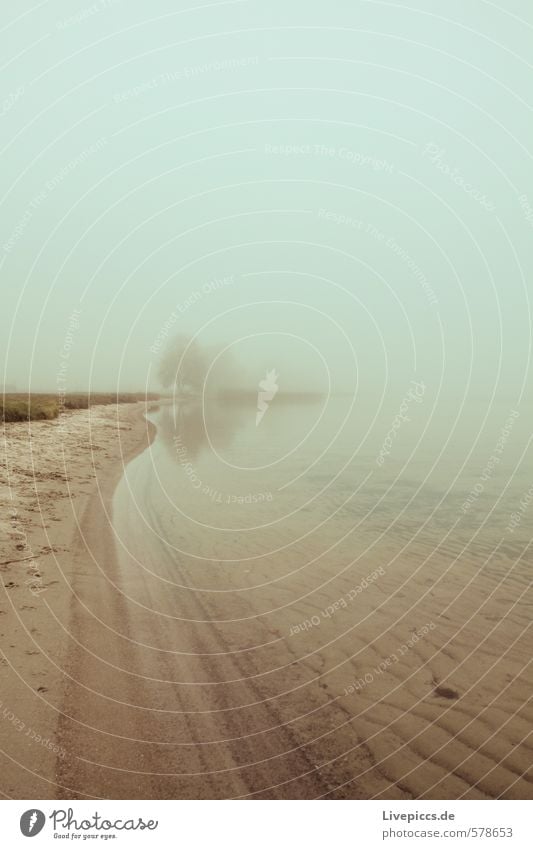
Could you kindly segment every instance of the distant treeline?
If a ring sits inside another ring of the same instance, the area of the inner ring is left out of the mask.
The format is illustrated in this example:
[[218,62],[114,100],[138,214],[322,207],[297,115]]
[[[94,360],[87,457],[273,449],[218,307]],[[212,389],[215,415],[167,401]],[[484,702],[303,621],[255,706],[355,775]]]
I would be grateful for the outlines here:
[[34,393],[30,395],[19,393],[0,396],[0,420],[4,422],[14,422],[44,420],[55,420],[62,411],[69,410],[87,409],[91,406],[98,405],[110,405],[120,403],[134,403],[142,401],[156,401],[160,399],[160,395],[153,393],[70,393],[60,399],[57,395]]

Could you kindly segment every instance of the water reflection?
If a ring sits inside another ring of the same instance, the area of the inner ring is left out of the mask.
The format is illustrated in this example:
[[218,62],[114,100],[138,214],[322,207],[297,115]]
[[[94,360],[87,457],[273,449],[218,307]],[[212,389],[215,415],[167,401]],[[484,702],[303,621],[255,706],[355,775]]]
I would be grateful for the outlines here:
[[230,447],[238,431],[245,427],[249,411],[242,403],[221,401],[209,398],[205,404],[196,398],[162,408],[157,421],[159,432],[165,446],[174,459],[178,460],[176,449],[177,442],[182,445],[191,460],[196,460],[205,452],[210,451],[210,443],[221,449]]

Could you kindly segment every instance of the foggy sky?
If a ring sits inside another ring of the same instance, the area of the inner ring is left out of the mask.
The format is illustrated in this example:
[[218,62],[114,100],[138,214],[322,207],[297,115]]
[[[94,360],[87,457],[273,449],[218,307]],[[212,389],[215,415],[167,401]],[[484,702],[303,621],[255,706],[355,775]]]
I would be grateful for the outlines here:
[[55,391],[61,372],[69,390],[157,389],[157,364],[166,343],[176,331],[191,334],[201,344],[231,351],[249,382],[260,381],[268,368],[279,371],[281,387],[341,391],[402,391],[413,378],[423,379],[433,394],[519,398],[529,375],[532,208],[530,52],[533,16],[529,3],[512,1],[500,8],[485,2],[421,2],[408,6],[375,2],[178,4],[170,1],[52,2],[39,4],[22,2],[4,10],[2,30],[1,182],[2,380],[22,389]]

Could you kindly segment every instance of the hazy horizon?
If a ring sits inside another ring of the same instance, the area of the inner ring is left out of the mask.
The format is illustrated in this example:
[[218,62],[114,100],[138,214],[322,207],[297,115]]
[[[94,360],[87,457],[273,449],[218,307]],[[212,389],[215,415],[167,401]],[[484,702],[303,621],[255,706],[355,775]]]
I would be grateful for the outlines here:
[[[66,390],[123,391],[156,390],[161,343],[177,331],[197,337],[201,345],[219,350],[227,344],[254,386],[273,367],[284,386],[345,392],[357,391],[367,398],[400,397],[412,380],[423,380],[434,397],[458,407],[466,397],[519,399],[531,382],[530,250],[532,190],[527,148],[532,118],[524,109],[528,95],[519,46],[524,35],[512,13],[483,3],[483,17],[455,2],[446,12],[460,22],[446,24],[437,3],[425,4],[423,13],[387,6],[387,29],[383,33],[383,6],[377,3],[311,9],[298,5],[231,2],[188,11],[159,0],[148,23],[144,4],[111,2],[76,8],[65,0],[6,14],[10,48],[4,78],[1,273],[2,281],[0,384],[15,384],[19,391],[56,391],[59,374]],[[500,79],[493,78],[494,60],[500,59]],[[505,48],[510,38],[517,52]]]

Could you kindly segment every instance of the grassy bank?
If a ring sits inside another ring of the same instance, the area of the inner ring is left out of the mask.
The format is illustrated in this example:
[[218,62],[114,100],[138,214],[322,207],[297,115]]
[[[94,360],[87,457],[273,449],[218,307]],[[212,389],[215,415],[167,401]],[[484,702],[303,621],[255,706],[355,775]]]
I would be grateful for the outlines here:
[[134,403],[140,401],[157,401],[160,396],[156,394],[130,393],[115,394],[111,393],[70,393],[60,399],[57,395],[47,394],[10,394],[0,397],[0,420],[6,422],[16,422],[32,420],[53,420],[58,418],[60,412],[66,410],[87,409],[91,406],[98,405],[107,405],[119,403]]

